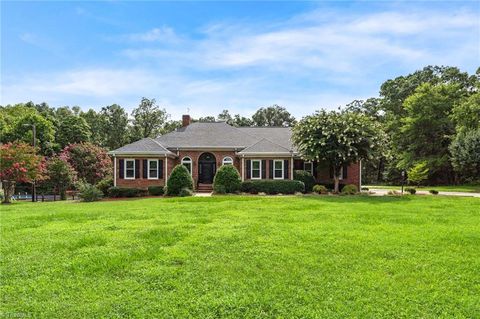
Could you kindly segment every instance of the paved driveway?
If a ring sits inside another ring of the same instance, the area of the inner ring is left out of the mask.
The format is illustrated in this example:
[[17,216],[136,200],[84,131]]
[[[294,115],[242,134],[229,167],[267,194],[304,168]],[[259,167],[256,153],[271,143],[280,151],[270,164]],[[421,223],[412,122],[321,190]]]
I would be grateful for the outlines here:
[[[452,196],[456,196],[475,197],[480,198],[480,193],[460,192],[448,192],[440,191],[438,195]],[[386,189],[375,189],[369,188],[370,191],[376,193],[373,195],[387,195],[390,190]],[[426,191],[417,191],[416,194],[421,195],[433,195]]]

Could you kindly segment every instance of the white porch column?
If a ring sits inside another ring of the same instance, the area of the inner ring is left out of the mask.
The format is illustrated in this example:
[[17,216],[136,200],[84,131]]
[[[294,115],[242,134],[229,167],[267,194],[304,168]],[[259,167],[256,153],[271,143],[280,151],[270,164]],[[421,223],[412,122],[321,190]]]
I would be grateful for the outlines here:
[[294,160],[292,155],[291,159],[290,170],[290,179],[293,180],[293,174],[294,170],[293,165],[294,167]]
[[113,157],[114,163],[114,171],[113,178],[114,176],[113,182],[113,186],[116,187],[116,183],[117,167],[117,162],[115,154]]

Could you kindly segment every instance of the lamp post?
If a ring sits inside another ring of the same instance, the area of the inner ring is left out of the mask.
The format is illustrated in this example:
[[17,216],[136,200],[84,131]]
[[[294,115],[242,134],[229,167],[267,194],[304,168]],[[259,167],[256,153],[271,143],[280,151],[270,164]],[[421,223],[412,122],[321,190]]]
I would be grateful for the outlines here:
[[[33,135],[33,142],[34,152],[36,152],[36,127],[35,123],[31,123],[33,124],[23,124],[23,126],[30,126],[32,127]],[[36,190],[35,179],[33,179],[32,182],[32,202],[35,202],[36,200]]]
[[403,196],[404,188],[405,176],[405,172],[403,169],[401,173],[402,181],[401,189],[401,193]]

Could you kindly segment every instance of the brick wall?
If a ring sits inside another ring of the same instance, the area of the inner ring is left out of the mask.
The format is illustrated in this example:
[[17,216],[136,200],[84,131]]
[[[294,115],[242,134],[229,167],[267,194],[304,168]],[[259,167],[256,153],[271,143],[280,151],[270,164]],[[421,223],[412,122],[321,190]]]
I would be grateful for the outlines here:
[[[165,186],[165,168],[164,170],[163,179],[151,179],[143,178],[143,159],[155,159],[164,160],[163,165],[165,165],[165,157],[127,157],[125,158],[139,160],[140,168],[139,167],[140,176],[134,179],[130,179],[120,178],[120,167],[119,160],[124,158],[120,158],[116,157],[116,183],[117,187],[123,187],[140,188],[145,189],[151,186]],[[173,159],[169,158],[167,162],[169,166]],[[169,174],[171,172],[171,168],[170,170]]]
[[[358,186],[356,187],[360,187],[360,163],[354,163],[349,165],[347,169],[347,178],[340,180],[340,184],[353,184]],[[319,167],[317,174],[317,181],[322,184],[333,184],[334,182],[333,178],[330,178],[330,167]]]

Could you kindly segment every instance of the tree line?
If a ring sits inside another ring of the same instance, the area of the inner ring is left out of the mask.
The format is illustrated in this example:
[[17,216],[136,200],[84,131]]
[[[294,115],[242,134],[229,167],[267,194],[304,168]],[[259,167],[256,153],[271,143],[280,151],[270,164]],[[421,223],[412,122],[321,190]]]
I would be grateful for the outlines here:
[[[355,131],[365,126],[369,120],[375,122],[375,135],[382,137],[382,141],[363,160],[363,183],[399,183],[402,179],[402,172],[415,176],[418,183],[435,184],[448,184],[460,182],[474,182],[480,180],[480,67],[474,75],[463,72],[456,67],[440,66],[428,66],[410,74],[385,81],[381,86],[378,97],[354,101],[343,107],[341,111],[319,112],[300,121],[298,126],[296,119],[283,107],[276,105],[258,109],[252,117],[244,117],[225,110],[216,116],[207,116],[193,120],[206,122],[223,121],[235,126],[291,126],[301,128],[305,123],[304,130],[297,129],[298,145],[302,142],[301,131],[310,131],[313,136],[305,136],[305,140],[313,141],[314,150],[322,138],[324,143],[334,142],[332,134],[325,130],[315,131],[321,123],[327,123],[342,140],[337,139],[332,147],[336,149],[336,170],[345,158],[355,158],[355,151],[342,151],[343,145],[336,145],[350,140],[353,144],[357,139]],[[157,105],[155,99],[142,98],[138,106],[129,115],[122,106],[115,104],[104,107],[97,111],[91,109],[85,112],[76,106],[53,108],[44,103],[38,104],[31,102],[12,105],[0,106],[0,142],[5,143],[16,141],[32,142],[32,124],[36,125],[38,146],[42,155],[53,156],[70,144],[88,142],[106,149],[113,149],[144,137],[153,137],[170,132],[181,126],[181,121],[171,120],[165,109]],[[349,119],[357,125],[346,125]],[[308,157],[314,158],[319,156],[309,153]],[[351,114],[361,114],[360,118],[351,116]],[[373,145],[371,139],[366,144]]]
[[[69,144],[87,142],[100,146],[108,150],[116,149],[128,143],[147,137],[156,137],[179,128],[183,123],[179,120],[172,120],[166,110],[157,105],[155,99],[142,98],[138,106],[129,114],[122,106],[115,104],[103,107],[98,111],[91,109],[84,111],[78,106],[51,107],[46,103],[37,104],[30,102],[12,105],[0,106],[0,142],[5,143],[17,141],[31,142],[33,138],[32,125],[35,124],[38,144],[41,154],[49,156],[57,153]],[[290,126],[295,123],[295,118],[284,108],[276,105],[269,107],[261,108],[250,118],[232,114],[227,110],[223,110],[217,117],[209,116],[193,119],[194,122],[199,121],[205,122],[224,121],[235,126]]]

